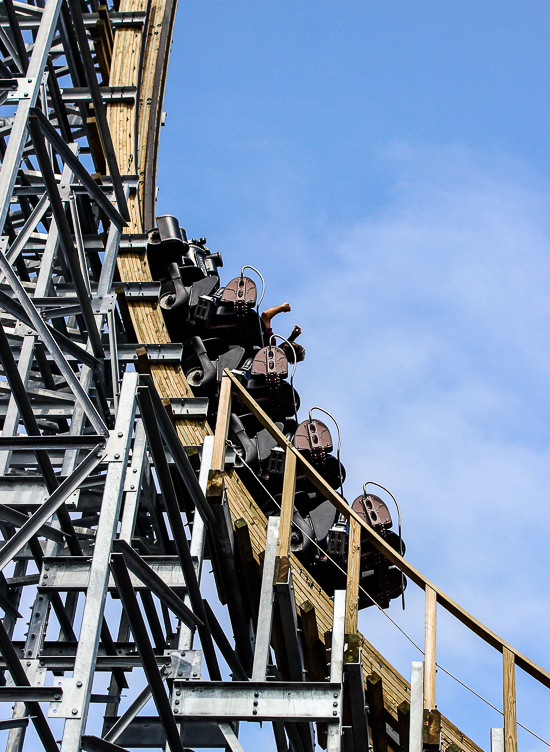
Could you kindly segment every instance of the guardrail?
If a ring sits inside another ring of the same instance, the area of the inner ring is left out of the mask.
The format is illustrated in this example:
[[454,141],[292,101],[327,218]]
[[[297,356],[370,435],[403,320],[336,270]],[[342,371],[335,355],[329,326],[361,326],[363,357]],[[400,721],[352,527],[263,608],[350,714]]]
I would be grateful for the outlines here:
[[371,544],[406,575],[412,582],[425,591],[424,709],[435,710],[436,698],[436,623],[437,603],[444,608],[464,625],[503,655],[504,752],[517,752],[516,696],[515,689],[515,666],[519,667],[546,687],[550,688],[550,674],[489,629],[440,589],[397,552],[348,506],[346,502],[320,475],[283,434],[230,371],[226,370],[222,378],[214,441],[214,448],[210,484],[212,493],[220,493],[222,489],[226,446],[233,393],[245,404],[285,452],[286,458],[277,554],[280,577],[288,570],[290,533],[292,517],[296,471],[298,466],[316,487],[349,521],[346,624],[346,635],[357,632],[357,598],[359,583],[361,533],[365,534]]

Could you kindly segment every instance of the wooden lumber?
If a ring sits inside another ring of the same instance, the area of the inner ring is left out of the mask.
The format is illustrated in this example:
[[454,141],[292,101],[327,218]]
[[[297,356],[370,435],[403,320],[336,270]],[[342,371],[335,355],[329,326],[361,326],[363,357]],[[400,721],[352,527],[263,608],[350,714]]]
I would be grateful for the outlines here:
[[306,672],[306,676],[309,681],[325,681],[329,672],[326,657],[325,647],[319,636],[315,607],[311,601],[307,600],[299,605],[298,612],[300,617],[302,633],[304,664]]
[[371,732],[373,749],[374,752],[387,752],[388,746],[384,708],[383,687],[383,683],[381,678],[377,673],[373,672],[366,677],[367,700],[369,709],[369,723]]
[[424,675],[424,708],[430,710],[436,708],[436,618],[437,600],[435,590],[426,584],[425,591],[425,644]]
[[100,4],[98,7],[98,13],[100,17],[100,20],[102,20],[105,28],[105,32],[108,40],[111,51],[112,52],[114,41],[114,37],[113,30],[109,14],[108,6],[105,4]]
[[289,567],[289,559],[291,528],[294,510],[294,502],[296,479],[296,459],[295,455],[287,450],[286,454],[282,496],[277,552],[278,568],[277,582],[285,582],[288,580]]
[[355,635],[357,632],[358,618],[358,602],[361,558],[361,527],[355,519],[350,519],[349,527],[347,572],[345,630],[346,635]]
[[245,520],[241,518],[234,521],[234,538],[240,564],[239,571],[244,581],[248,603],[248,613],[256,630],[258,614],[260,595],[261,582],[251,543],[249,529]]
[[404,701],[397,706],[397,717],[399,741],[399,752],[409,752],[410,715],[410,702]]
[[505,648],[503,651],[503,696],[504,718],[504,748],[505,752],[517,752],[516,702],[515,681],[515,664],[513,652]]
[[423,750],[440,750],[441,713],[436,709],[425,709],[423,716]]
[[106,171],[106,159],[102,142],[100,137],[98,125],[95,116],[87,117],[86,121],[88,130],[89,142],[94,164],[97,170],[101,175],[105,175]]
[[228,434],[231,411],[231,397],[232,395],[231,382],[224,373],[221,380],[220,394],[218,404],[213,453],[211,466],[213,473],[224,471],[226,442]]
[[[345,676],[345,703],[348,708],[349,716],[353,734],[353,743],[352,747],[355,752],[369,752],[369,736],[366,716],[365,703],[365,685],[362,665],[358,662],[348,663],[344,666]],[[382,706],[384,717],[386,713],[382,696]],[[344,717],[344,723],[347,721]]]

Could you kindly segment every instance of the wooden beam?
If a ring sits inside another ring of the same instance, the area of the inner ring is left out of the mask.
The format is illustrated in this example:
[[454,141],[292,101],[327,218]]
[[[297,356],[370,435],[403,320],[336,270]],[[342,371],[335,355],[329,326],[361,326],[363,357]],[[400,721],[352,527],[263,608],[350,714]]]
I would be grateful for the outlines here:
[[255,558],[254,558],[248,525],[244,519],[240,518],[234,522],[234,538],[240,561],[240,573],[244,578],[248,600],[249,614],[253,622],[254,630],[256,629],[260,597],[261,580]]
[[435,709],[436,705],[436,620],[437,598],[435,590],[426,584],[425,591],[425,656],[424,679],[424,708],[428,710]]
[[423,750],[439,750],[441,745],[441,713],[436,709],[425,709],[423,716]]
[[290,448],[296,455],[301,468],[305,474],[324,495],[346,518],[358,521],[370,543],[405,574],[410,580],[423,589],[428,585],[435,591],[438,603],[442,606],[458,620],[490,645],[501,652],[506,648],[515,655],[515,664],[550,689],[550,674],[514,648],[476,619],[429,580],[390,546],[351,509],[344,500],[317,472],[292,445],[269,417],[255,401],[230,371],[226,369],[225,373],[230,379],[239,397],[282,448]]
[[287,448],[286,453],[281,508],[278,543],[277,548],[278,571],[277,582],[286,582],[288,578],[289,568],[289,558],[291,527],[294,511],[294,503],[296,479],[296,455]]
[[358,597],[360,574],[361,542],[361,527],[353,517],[349,523],[348,551],[347,574],[347,588],[346,605],[345,632],[348,636],[357,633],[358,623]]
[[227,376],[227,372],[222,376],[216,423],[211,470],[212,473],[220,472],[223,473],[224,469],[225,461],[226,441],[228,434],[231,411],[231,398],[232,394],[231,381]]
[[410,715],[410,703],[404,700],[397,708],[398,729],[399,739],[399,748],[400,752],[409,752]]
[[299,613],[301,622],[302,638],[304,649],[303,653],[304,659],[304,666],[306,670],[308,680],[320,682],[325,681],[329,673],[326,655],[325,646],[319,636],[317,620],[314,606],[310,601],[306,601],[299,606]]
[[517,752],[516,702],[515,681],[515,666],[514,653],[504,647],[503,654],[503,696],[504,718],[504,752]]
[[[349,710],[351,724],[353,736],[353,743],[351,747],[354,752],[369,752],[369,737],[365,709],[365,696],[363,667],[361,661],[354,663],[349,663],[345,665],[345,700]],[[346,720],[344,716],[344,725],[346,725]]]
[[220,503],[223,497],[226,447],[226,442],[230,423],[232,392],[231,383],[225,372],[221,380],[220,395],[218,404],[211,469],[209,471],[208,480],[207,495],[212,503]]
[[383,687],[381,676],[373,672],[367,676],[366,680],[367,698],[369,709],[369,724],[371,729],[371,733],[373,746],[373,752],[388,752],[388,743],[384,710]]

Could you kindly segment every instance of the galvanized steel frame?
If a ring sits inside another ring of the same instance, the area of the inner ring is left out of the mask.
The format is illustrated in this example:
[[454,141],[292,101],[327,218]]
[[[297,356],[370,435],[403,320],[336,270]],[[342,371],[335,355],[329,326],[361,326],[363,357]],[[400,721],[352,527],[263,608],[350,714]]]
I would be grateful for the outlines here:
[[[200,590],[207,541],[226,562],[235,583],[231,528],[226,525],[223,504],[214,513],[206,497],[215,439],[205,437],[198,477],[149,376],[136,373],[136,345],[127,343],[116,296],[157,298],[158,283],[114,283],[117,255],[122,247],[145,247],[145,236],[123,236],[129,194],[137,189],[137,177],[120,175],[105,113],[105,101],[135,101],[140,91],[100,86],[95,46],[89,34],[98,17],[97,0],[47,0],[34,5],[4,0],[6,15],[0,14],[0,102],[7,110],[0,145],[0,363],[0,529],[5,542],[0,551],[0,655],[0,703],[16,703],[0,722],[10,752],[42,746],[49,751],[118,750],[126,738],[133,744],[139,727],[143,744],[183,750],[185,746],[216,746],[239,751],[238,720],[272,720],[278,750],[313,751],[313,722],[328,723],[328,752],[341,749],[345,592],[336,593],[330,683],[315,685],[305,683],[292,581],[274,584],[278,518],[270,518],[255,648],[250,634],[238,634],[234,645]],[[293,680],[281,682],[271,652],[273,609],[277,598],[285,615],[284,634]],[[109,175],[91,175],[90,160],[98,146],[91,137],[86,115],[94,115]],[[182,346],[146,344],[148,359],[179,363]],[[173,413],[203,419],[206,413],[205,399],[181,398]],[[134,681],[132,702],[118,716],[122,689],[128,686],[128,671],[143,668],[148,683]],[[152,696],[161,722],[146,732],[139,714]],[[111,14],[114,23],[144,24],[149,14]],[[233,627],[247,627],[238,597],[229,608]],[[171,35],[176,2],[167,3],[162,34]],[[99,695],[94,684],[103,671],[111,675],[107,695]],[[159,135],[152,132],[146,162],[152,166]],[[154,173],[145,198],[145,213],[152,215]],[[167,50],[154,80],[162,88],[166,74]],[[227,663],[235,681],[223,681],[218,655]],[[90,711],[92,705],[106,706],[102,727]],[[193,703],[204,691],[212,698],[198,713]],[[20,609],[31,608],[25,635]],[[201,674],[202,651],[209,681]],[[202,650],[193,649],[197,631]],[[269,714],[256,709],[268,703]]]

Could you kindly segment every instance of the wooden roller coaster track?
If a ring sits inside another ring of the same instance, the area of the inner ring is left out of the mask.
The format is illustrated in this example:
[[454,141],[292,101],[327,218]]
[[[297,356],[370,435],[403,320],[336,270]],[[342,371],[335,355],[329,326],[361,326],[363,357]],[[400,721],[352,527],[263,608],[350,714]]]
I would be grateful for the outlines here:
[[[157,157],[159,116],[164,88],[155,88],[160,67],[164,86],[168,56],[162,46],[160,30],[173,23],[173,9],[160,3],[151,4],[149,28],[143,52],[141,73],[136,67],[135,61],[139,55],[137,34],[120,28],[115,35],[115,54],[111,74],[114,85],[129,85],[141,78],[139,106],[109,106],[111,128],[119,135],[117,156],[121,165],[131,165],[133,159],[132,138],[135,134],[140,186],[150,198],[154,193],[155,182],[148,182],[149,176],[157,174],[154,165]],[[233,469],[224,472],[224,483],[233,523],[245,523],[250,535],[254,556],[259,565],[266,545],[267,520]],[[410,701],[410,683],[358,632],[365,676],[375,674],[381,676],[385,710],[392,716],[397,727],[399,706]],[[291,570],[298,603],[313,605],[321,642],[332,627],[333,616],[333,602],[297,559],[291,554]],[[131,302],[129,308],[138,342],[166,342],[168,337],[161,312],[155,305]],[[510,650],[516,657],[516,661],[550,688],[550,676],[519,654],[435,588],[440,601],[462,621],[500,651]],[[166,398],[192,394],[181,368],[151,363],[150,370],[159,393]],[[118,267],[122,280],[151,280],[144,254],[119,254]],[[182,443],[188,446],[200,445],[212,429],[207,422],[177,418],[176,425]],[[443,746],[455,745],[462,750],[480,750],[477,746],[443,715],[441,733]],[[153,213],[150,202],[143,200],[140,190],[141,210],[139,201],[132,202],[132,232],[140,232],[152,225]],[[421,587],[434,587],[407,565],[401,568]],[[126,10],[141,10],[141,4],[126,0]],[[387,545],[383,551],[395,560],[394,551]],[[161,16],[165,19],[164,24],[154,24]],[[265,415],[265,426],[271,422]],[[156,131],[151,125],[153,121],[157,127]]]
[[[222,375],[215,427],[209,424],[181,369],[181,347],[170,340],[146,257],[147,231],[154,227],[157,161],[163,102],[177,0],[122,0],[109,9],[93,0],[48,0],[34,4],[4,0],[0,21],[0,102],[11,108],[0,124],[0,210],[4,235],[0,239],[0,409],[3,429],[0,439],[0,606],[5,613],[0,625],[0,702],[15,703],[12,717],[0,721],[9,752],[22,751],[28,727],[35,726],[27,748],[60,749],[54,735],[63,719],[61,752],[158,747],[180,752],[189,747],[219,747],[241,752],[236,721],[272,721],[278,752],[314,752],[313,723],[318,743],[330,752],[418,752],[425,750],[479,752],[480,748],[436,709],[436,612],[440,606],[503,655],[504,734],[494,734],[493,752],[516,752],[515,666],[550,688],[550,675],[470,615],[367,526],[292,445],[229,370]],[[413,667],[410,684],[357,629],[362,537],[425,592],[425,657]],[[298,469],[349,522],[347,586],[330,597],[289,547]],[[225,454],[233,395],[245,404],[286,455],[280,514],[267,518]],[[232,619],[235,649],[200,590],[200,578],[205,544],[221,601]],[[235,601],[225,585],[224,560],[237,574],[252,617],[235,612]],[[146,686],[122,710],[121,691],[134,667],[145,673]],[[91,703],[106,705],[101,733],[85,733],[95,719]],[[98,694],[93,683],[101,670],[111,676],[107,695]],[[214,644],[232,671],[232,682],[223,681]],[[28,629],[21,628],[21,603],[32,603]],[[139,716],[152,696],[157,716]],[[203,657],[211,680],[201,680]],[[192,531],[189,545],[181,513]],[[202,650],[192,650],[195,630]],[[79,596],[86,594],[80,623]],[[118,618],[116,639],[109,624]]]

